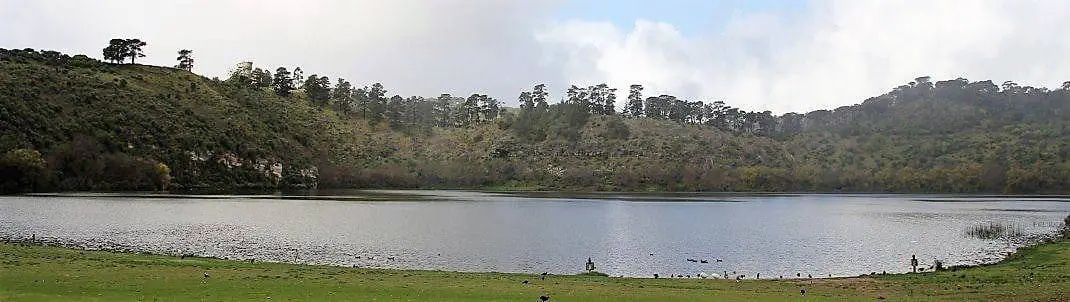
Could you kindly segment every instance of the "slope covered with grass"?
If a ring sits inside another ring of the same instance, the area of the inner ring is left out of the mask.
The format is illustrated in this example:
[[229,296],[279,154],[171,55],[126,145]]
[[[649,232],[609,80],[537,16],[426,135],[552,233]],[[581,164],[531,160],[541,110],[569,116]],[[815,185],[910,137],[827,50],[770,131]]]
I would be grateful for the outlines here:
[[[108,64],[89,58],[46,51],[0,50],[0,168],[5,176],[0,182],[2,192],[83,190],[230,189],[354,188],[387,187],[664,191],[796,191],[1070,193],[1070,89],[1046,90],[1006,83],[1002,90],[989,81],[971,82],[962,79],[932,83],[922,79],[856,105],[801,114],[740,113],[674,120],[673,106],[666,117],[641,117],[591,112],[581,104],[565,102],[529,109],[509,109],[480,118],[468,101],[487,98],[477,94],[468,98],[373,97],[315,100],[300,89],[285,97],[241,79],[209,79],[180,69],[127,64]],[[683,105],[692,104],[661,95]]]

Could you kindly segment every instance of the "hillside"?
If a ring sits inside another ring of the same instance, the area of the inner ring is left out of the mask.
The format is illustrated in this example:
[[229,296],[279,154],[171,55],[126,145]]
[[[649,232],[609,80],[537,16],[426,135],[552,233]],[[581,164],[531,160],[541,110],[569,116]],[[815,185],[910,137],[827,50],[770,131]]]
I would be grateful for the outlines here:
[[[283,96],[254,78],[208,79],[180,69],[104,63],[84,56],[70,56],[48,51],[0,50],[0,152],[7,152],[0,164],[0,191],[133,190],[171,189],[408,188],[566,189],[573,190],[956,192],[1070,193],[1070,91],[1065,87],[1055,90],[959,80],[934,82],[922,78],[856,105],[834,110],[776,116],[681,101],[669,96],[649,97],[634,115],[580,101],[524,105],[522,109],[499,111],[495,100],[476,94],[466,99],[445,95],[436,99],[387,97],[384,89],[338,94],[340,90],[305,88]],[[591,87],[591,100],[606,88]],[[570,89],[570,99],[588,101]]]

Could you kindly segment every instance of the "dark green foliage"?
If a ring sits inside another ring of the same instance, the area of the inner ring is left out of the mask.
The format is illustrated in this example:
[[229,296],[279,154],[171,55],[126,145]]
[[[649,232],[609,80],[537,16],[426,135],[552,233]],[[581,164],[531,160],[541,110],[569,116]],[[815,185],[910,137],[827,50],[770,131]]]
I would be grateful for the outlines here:
[[130,58],[131,64],[135,64],[136,58],[143,57],[145,56],[142,48],[148,44],[138,39],[127,39],[126,42],[126,49],[125,56]]
[[314,74],[308,77],[304,82],[302,88],[304,89],[305,93],[312,102],[318,106],[324,106],[328,105],[331,95],[330,79],[325,76],[318,76]]
[[289,96],[294,89],[295,89],[294,84],[295,81],[290,72],[284,67],[279,67],[276,71],[273,79],[272,84],[273,89],[278,96]]
[[351,84],[344,79],[339,78],[335,87],[331,90],[330,97],[333,102],[333,108],[338,111],[346,115],[353,113],[355,95]]
[[606,85],[573,88],[564,102],[548,104],[548,88],[541,84],[520,94],[521,109],[503,108],[497,100],[476,92],[463,99],[447,94],[431,99],[387,95],[387,89],[378,83],[357,89],[340,78],[332,90],[325,76],[310,76],[304,83],[304,93],[293,93],[294,75],[280,67],[274,75],[245,63],[226,81],[212,80],[169,68],[105,64],[87,57],[32,50],[1,50],[0,63],[0,153],[18,149],[39,150],[47,164],[42,182],[15,181],[18,190],[149,189],[164,187],[156,163],[169,167],[173,187],[449,187],[453,188],[514,187],[550,189],[643,190],[1066,193],[1070,185],[1070,91],[960,79],[934,82],[924,77],[857,105],[800,114],[743,111],[720,102],[700,102],[663,95],[642,99],[642,86],[630,86],[627,106],[619,115],[612,103],[616,93]]
[[525,91],[520,94],[518,98],[518,102],[522,111],[527,112],[531,112],[535,110],[535,105],[533,97],[531,92]]
[[367,113],[364,118],[374,123],[377,123],[385,119],[385,115],[387,107],[387,100],[386,95],[387,91],[381,83],[376,83],[366,90],[366,94],[364,97],[363,105],[366,109]]
[[[1069,215],[1065,218],[1064,219],[1063,224],[1060,230],[1063,239],[1070,239],[1070,215]],[[1064,83],[1064,89],[1066,89],[1065,86],[1066,86]]]
[[29,149],[16,149],[8,152],[0,157],[0,193],[16,193],[24,191],[33,191],[41,187],[46,179],[46,162],[38,151]]
[[642,94],[643,86],[639,85],[631,85],[629,89],[629,94],[627,100],[627,104],[624,112],[627,116],[631,117],[636,118],[643,116],[643,101]]
[[178,51],[178,56],[176,59],[179,63],[174,68],[182,69],[188,71],[192,71],[193,66],[194,64],[194,60],[192,56],[192,50],[183,49],[183,50]]
[[272,87],[274,78],[270,71],[264,70],[260,68],[257,68],[252,71],[251,76],[249,80],[249,84],[256,88],[262,89]]
[[137,58],[145,56],[142,48],[148,44],[138,39],[111,39],[108,46],[103,49],[103,56],[105,60],[117,63],[123,63],[127,57],[130,59],[130,63],[134,64]]
[[108,61],[115,63],[121,63],[125,60],[126,52],[127,54],[126,45],[126,41],[122,39],[111,39],[108,46],[103,49],[103,58]]

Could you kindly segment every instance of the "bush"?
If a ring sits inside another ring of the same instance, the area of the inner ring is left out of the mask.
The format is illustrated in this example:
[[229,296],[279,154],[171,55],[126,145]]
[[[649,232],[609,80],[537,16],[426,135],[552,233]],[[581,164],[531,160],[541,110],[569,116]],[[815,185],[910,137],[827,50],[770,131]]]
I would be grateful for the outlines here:
[[618,116],[610,116],[604,125],[603,130],[602,137],[609,139],[616,139],[625,140],[630,137],[630,130],[627,124]]
[[7,152],[0,161],[0,193],[15,193],[33,191],[39,187],[44,180],[45,175],[46,162],[38,151],[30,149],[16,149]]
[[1069,215],[1065,218],[1064,219],[1064,223],[1061,229],[1061,233],[1063,238],[1066,239],[1070,239],[1070,215]]
[[166,164],[162,163],[156,163],[154,166],[154,171],[156,175],[156,181],[158,190],[166,190],[170,184],[171,178],[170,172],[171,172],[170,168]]

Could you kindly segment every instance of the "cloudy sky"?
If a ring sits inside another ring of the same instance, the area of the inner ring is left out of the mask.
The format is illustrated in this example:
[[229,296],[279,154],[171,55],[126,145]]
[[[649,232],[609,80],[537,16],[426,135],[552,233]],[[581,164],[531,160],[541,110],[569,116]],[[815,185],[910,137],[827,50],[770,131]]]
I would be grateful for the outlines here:
[[651,1],[629,0],[321,0],[184,0],[162,1],[124,0],[0,0],[0,48],[50,49],[98,57],[110,37],[137,37],[148,42],[146,64],[173,66],[177,49],[194,49],[199,75],[224,77],[237,62],[250,61],[261,67],[300,66],[305,72],[345,78],[359,86],[381,81],[393,94],[422,95],[486,93],[515,105],[518,93],[538,83],[548,83],[559,98],[567,84],[588,85],[605,82],[624,91],[633,83],[644,84],[647,94],[671,94],[690,99],[721,100],[747,110],[771,110],[778,113],[828,109],[859,102],[924,74],[939,79],[963,77],[974,80],[1014,81],[1024,85],[1055,87],[1070,79],[1070,43],[1065,29],[1070,27],[1070,0],[946,1],[789,0],[671,0]]

